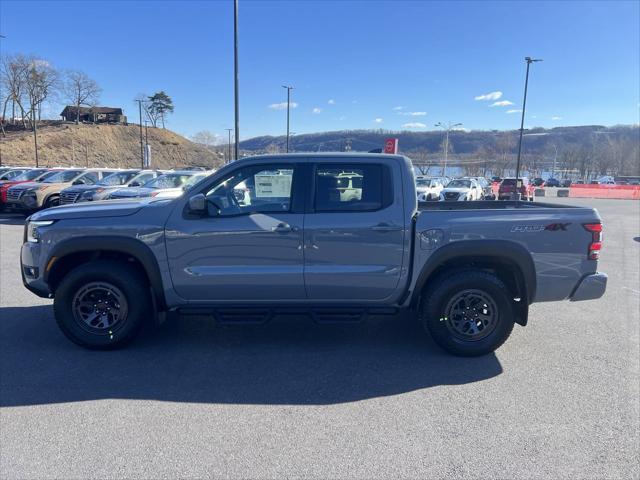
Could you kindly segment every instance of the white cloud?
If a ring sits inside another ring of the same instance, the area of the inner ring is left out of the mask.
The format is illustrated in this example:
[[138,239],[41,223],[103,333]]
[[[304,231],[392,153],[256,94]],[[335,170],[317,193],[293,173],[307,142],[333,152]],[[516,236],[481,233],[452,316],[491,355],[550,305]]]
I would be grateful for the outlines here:
[[312,113],[317,114],[321,113],[322,111],[322,109],[318,107],[316,107],[312,109]]
[[403,128],[426,128],[426,125],[422,123],[418,122],[410,122],[402,125]]
[[504,101],[497,101],[490,105],[490,107],[494,107],[499,106],[499,107],[506,106],[514,105],[514,103],[510,101],[506,100],[502,100]]
[[402,106],[397,106],[392,108],[393,111],[400,111],[404,109],[404,107]]
[[406,116],[426,116],[427,114],[427,112],[421,111],[418,111],[414,112],[398,112],[398,114]]
[[493,101],[497,100],[502,97],[503,93],[500,91],[495,91],[493,92],[492,92],[474,97],[475,101]]
[[334,99],[329,99],[328,102],[329,105],[335,105],[335,103],[336,103]]
[[[282,103],[277,103],[271,104],[267,107],[270,109],[277,110],[283,110],[287,109],[287,102],[280,102]],[[291,102],[290,105],[291,108],[297,108],[298,104],[299,103],[293,102]]]
[[551,120],[556,121],[560,120],[563,118],[560,116],[553,116],[552,115]]
[[383,122],[383,118],[378,118],[380,117],[374,119],[375,124],[376,123],[378,123],[378,124]]
[[509,109],[511,110],[507,110],[506,113],[509,114],[520,113],[523,111],[520,109]]

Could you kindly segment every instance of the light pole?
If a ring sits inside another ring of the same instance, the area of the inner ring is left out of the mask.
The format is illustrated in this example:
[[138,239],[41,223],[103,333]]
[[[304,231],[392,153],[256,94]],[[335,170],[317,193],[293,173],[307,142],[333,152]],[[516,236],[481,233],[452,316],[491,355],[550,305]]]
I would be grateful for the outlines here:
[[447,125],[441,122],[439,122],[434,126],[445,129],[445,148],[444,146],[445,154],[444,165],[443,169],[442,176],[446,176],[446,171],[448,158],[449,142],[449,133],[451,129],[455,127],[462,126],[462,123],[457,123],[453,124],[449,121]]
[[230,163],[231,161],[231,132],[234,130],[231,128],[227,128],[225,129],[228,133],[228,152],[227,163]]
[[235,121],[235,160],[238,160],[239,150],[239,94],[238,63],[238,0],[234,0],[234,99]]
[[286,147],[286,153],[290,152],[289,151],[289,147],[290,125],[290,95],[291,91],[293,88],[292,86],[282,85],[283,88],[287,89],[287,126]]
[[139,106],[139,130],[140,138],[141,160],[141,168],[143,169],[145,168],[144,163],[144,150],[143,137],[142,116],[142,100],[140,99],[135,100],[138,102]]
[[526,69],[525,84],[523,102],[519,140],[517,159],[515,180],[516,186],[513,196],[514,196],[514,199],[518,199],[520,195],[518,189],[519,176],[520,170],[521,154],[523,135],[525,114],[528,83],[529,71],[531,63],[538,62],[542,61],[542,59],[533,59],[530,57],[524,57],[527,65]]

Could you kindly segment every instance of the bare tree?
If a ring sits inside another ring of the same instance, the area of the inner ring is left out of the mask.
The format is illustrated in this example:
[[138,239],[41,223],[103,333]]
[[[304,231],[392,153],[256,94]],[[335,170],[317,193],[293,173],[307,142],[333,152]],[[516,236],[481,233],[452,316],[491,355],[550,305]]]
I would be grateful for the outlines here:
[[37,138],[37,122],[39,121],[42,104],[57,93],[59,77],[57,71],[45,60],[34,58],[30,58],[25,84],[26,95],[29,103],[29,110],[28,114],[34,135],[35,156],[36,166],[39,164]]
[[64,93],[65,97],[76,109],[76,124],[79,124],[80,112],[80,106],[94,106],[98,101],[101,89],[97,83],[83,72],[73,70],[66,73],[66,77],[64,83]]
[[1,66],[1,76],[3,96],[3,112],[2,117],[6,119],[6,110],[10,101],[12,106],[12,124],[15,124],[15,108],[17,104],[20,111],[20,117],[26,129],[25,100],[25,96],[27,77],[29,69],[29,59],[23,55],[18,54],[16,55],[10,55],[3,58]]
[[222,144],[222,138],[221,136],[209,131],[204,130],[194,134],[191,138],[193,142],[203,145],[209,148]]

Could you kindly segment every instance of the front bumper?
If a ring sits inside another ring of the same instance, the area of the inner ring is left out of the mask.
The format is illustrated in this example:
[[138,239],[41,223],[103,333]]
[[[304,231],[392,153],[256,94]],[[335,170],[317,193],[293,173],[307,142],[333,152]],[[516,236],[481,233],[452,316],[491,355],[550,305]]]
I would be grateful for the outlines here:
[[[51,292],[48,285],[44,280],[44,271],[40,267],[39,256],[40,258],[39,244],[27,243],[25,242],[21,249],[21,263],[20,267],[23,285],[30,291],[40,297],[47,298],[51,298]],[[26,275],[32,268],[36,275]]]
[[606,290],[608,276],[603,273],[594,273],[583,277],[570,297],[570,301],[579,301],[597,299],[603,296]]

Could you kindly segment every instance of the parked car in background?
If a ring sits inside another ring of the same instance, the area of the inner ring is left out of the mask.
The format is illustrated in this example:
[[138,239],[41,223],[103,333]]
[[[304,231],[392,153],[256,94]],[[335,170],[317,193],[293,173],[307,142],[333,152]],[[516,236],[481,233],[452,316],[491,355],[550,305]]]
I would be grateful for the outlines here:
[[64,189],[72,185],[79,185],[94,184],[106,176],[116,171],[112,169],[90,169],[72,168],[61,171],[56,174],[51,176],[40,183],[33,184],[17,185],[10,188],[7,194],[7,205],[11,204],[13,208],[27,213],[36,211],[42,208],[48,208],[59,205],[60,201],[60,192]]
[[49,175],[53,175],[54,171],[44,168],[35,168],[26,171],[22,174],[15,177],[9,181],[4,181],[0,183],[0,211],[5,209],[8,189],[15,185],[30,182],[37,182]]
[[180,196],[184,193],[188,191],[199,182],[213,173],[214,172],[208,171],[200,171],[188,179],[184,183],[180,188],[166,189],[160,190],[157,194],[152,196],[156,198],[176,198]]
[[572,182],[570,179],[563,179],[561,183],[561,186],[565,188],[567,188],[571,186]]
[[481,200],[483,197],[483,191],[475,179],[453,179],[448,184],[441,192],[440,197],[440,201],[472,201]]
[[547,187],[560,187],[561,185],[560,181],[557,179],[553,178],[549,178],[544,182],[544,186]]
[[538,187],[539,187],[543,186],[545,182],[544,179],[540,178],[541,177],[537,177],[532,180],[532,182],[533,186]]
[[416,192],[418,201],[426,201],[439,200],[441,191],[444,187],[441,179],[422,176],[418,176],[416,179]]
[[137,187],[130,187],[117,189],[109,193],[108,198],[113,199],[155,197],[159,196],[164,197],[177,197],[183,193],[182,187],[192,177],[196,175],[206,176],[208,173],[197,170],[184,170],[182,171],[172,171],[149,181],[141,186]]
[[92,185],[77,185],[66,188],[61,193],[61,204],[77,203],[82,202],[103,200],[107,199],[108,195],[112,192],[123,187],[137,187],[165,173],[164,172],[153,170],[128,169],[113,173]]
[[9,169],[1,174],[0,175],[0,183],[1,183],[13,180],[16,177],[30,170],[30,168],[12,168],[14,169]]
[[500,185],[498,193],[498,200],[508,200],[512,199],[512,195],[517,191],[520,193],[522,200],[534,201],[534,188],[527,177],[522,177],[518,179],[520,188],[516,189],[516,178],[507,178],[503,179]]
[[481,200],[495,200],[495,195],[493,191],[492,184],[484,177],[462,177],[466,179],[471,179],[475,180],[482,190]]

